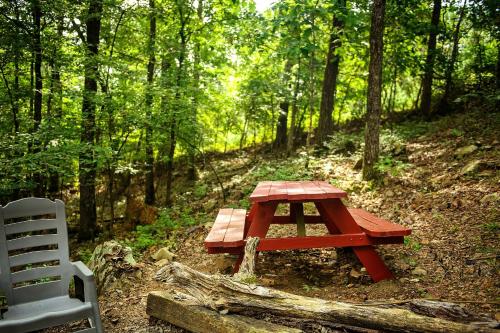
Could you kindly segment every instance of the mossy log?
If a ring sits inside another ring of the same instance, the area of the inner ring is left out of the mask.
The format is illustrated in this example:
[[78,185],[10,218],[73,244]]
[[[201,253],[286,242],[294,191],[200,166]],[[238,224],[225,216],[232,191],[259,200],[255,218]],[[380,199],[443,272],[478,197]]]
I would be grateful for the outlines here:
[[174,262],[159,270],[156,276],[157,280],[167,282],[169,287],[174,291],[184,295],[188,295],[191,303],[219,312],[243,315],[253,317],[261,317],[282,318],[277,322],[285,324],[293,322],[295,327],[301,327],[300,321],[309,322],[314,321],[328,326],[343,325],[347,327],[358,328],[360,332],[366,329],[383,331],[404,332],[499,332],[488,327],[480,327],[476,325],[420,315],[406,309],[352,304],[300,296],[259,286],[244,284],[222,275],[208,275],[191,269],[179,263]]

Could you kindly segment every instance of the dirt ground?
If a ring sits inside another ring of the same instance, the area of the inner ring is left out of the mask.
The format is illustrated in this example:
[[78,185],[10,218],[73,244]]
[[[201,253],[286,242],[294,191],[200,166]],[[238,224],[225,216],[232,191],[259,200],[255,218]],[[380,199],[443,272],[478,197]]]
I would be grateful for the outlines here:
[[[360,171],[354,168],[362,150],[358,148],[351,156],[336,154],[310,157],[307,178],[327,180],[348,192],[347,206],[363,208],[384,218],[411,228],[412,234],[403,245],[379,245],[378,250],[395,276],[395,280],[373,283],[353,254],[348,250],[331,249],[265,252],[259,255],[256,270],[259,284],[297,294],[347,302],[381,301],[426,298],[463,302],[463,306],[477,314],[485,314],[499,320],[500,283],[499,268],[500,179],[498,168],[500,164],[498,133],[499,124],[498,115],[465,114],[439,120],[430,125],[431,131],[407,140],[396,154],[407,165],[397,172],[389,172],[378,186],[361,181]],[[107,332],[181,332],[167,324],[149,318],[146,314],[146,298],[149,291],[161,289],[161,284],[153,280],[154,274],[159,268],[150,256],[157,248],[151,248],[140,260],[144,266],[140,273],[130,277],[121,287],[108,292],[100,298],[102,318]],[[273,159],[270,154],[259,160],[250,155],[231,154],[213,162],[230,193],[226,206],[239,207],[257,180],[255,174],[264,167],[280,169],[280,165],[293,166],[302,169],[303,157],[292,159]],[[175,252],[176,260],[202,272],[229,274],[234,258],[228,255],[208,255],[202,243],[212,224],[188,228],[180,234]],[[194,209],[204,209],[213,220],[222,204],[219,193],[214,191],[201,201],[192,203]],[[275,236],[294,235],[295,226],[272,226],[270,233]],[[307,233],[311,235],[325,233],[325,227],[308,225]],[[457,155],[457,149],[472,145],[476,147],[471,153]],[[478,161],[473,172],[465,172],[464,167]],[[189,193],[177,200],[189,202]],[[210,177],[201,172],[200,177]]]

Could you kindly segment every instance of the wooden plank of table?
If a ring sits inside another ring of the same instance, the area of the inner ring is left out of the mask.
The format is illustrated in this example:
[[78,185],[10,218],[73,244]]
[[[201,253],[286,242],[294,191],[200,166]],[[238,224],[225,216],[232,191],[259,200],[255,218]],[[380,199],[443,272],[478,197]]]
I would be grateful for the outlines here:
[[246,211],[245,209],[234,209],[232,213],[230,222],[228,225],[227,230],[224,237],[224,247],[230,247],[241,246],[243,245]]
[[224,209],[220,209],[215,222],[206,239],[205,240],[205,245],[213,247],[223,246],[224,240],[225,235],[233,213],[233,208],[226,208]]
[[270,190],[268,196],[268,200],[285,200],[288,198],[288,194],[287,190],[288,182],[284,181],[274,181],[276,182],[272,182]]
[[298,237],[274,238],[267,238],[261,239],[257,247],[257,251],[289,250],[299,249],[320,248],[363,246],[373,244],[366,234],[361,233],[359,234],[335,235],[314,236]]
[[344,191],[333,186],[327,182],[325,181],[315,181],[316,185],[320,188],[326,193],[328,198],[338,198],[347,197],[347,193]]
[[254,202],[257,202],[268,201],[269,197],[269,192],[273,183],[270,181],[265,181],[263,182],[259,182],[255,189],[250,196],[250,200]]

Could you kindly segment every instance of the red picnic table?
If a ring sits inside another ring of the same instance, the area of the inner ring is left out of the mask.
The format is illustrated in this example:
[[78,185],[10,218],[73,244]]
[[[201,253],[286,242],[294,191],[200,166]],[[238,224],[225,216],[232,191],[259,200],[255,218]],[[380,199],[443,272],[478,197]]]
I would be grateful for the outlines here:
[[[265,181],[259,183],[250,196],[252,205],[248,215],[245,209],[221,209],[211,230],[205,240],[205,246],[209,253],[230,253],[240,255],[234,270],[237,271],[243,257],[245,241],[248,237],[260,237],[257,251],[289,250],[315,248],[350,247],[375,282],[394,277],[375,250],[373,246],[382,244],[403,243],[404,236],[411,234],[411,230],[400,225],[389,222],[361,209],[348,209],[340,199],[348,194],[324,181]],[[280,238],[266,237],[271,224],[297,224],[297,236]],[[319,236],[306,236],[305,224],[324,224],[329,232],[325,235]],[[319,215],[304,215],[303,203],[310,202],[314,203]],[[278,204],[290,204],[290,215],[275,215]]]

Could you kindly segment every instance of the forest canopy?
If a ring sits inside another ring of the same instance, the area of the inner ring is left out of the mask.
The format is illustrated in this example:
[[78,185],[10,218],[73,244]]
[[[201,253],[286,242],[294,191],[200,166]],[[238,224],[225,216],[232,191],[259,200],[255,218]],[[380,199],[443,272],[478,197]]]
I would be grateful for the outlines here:
[[[87,239],[96,235],[96,193],[105,193],[109,200],[112,219],[118,177],[144,175],[144,199],[147,204],[171,205],[176,160],[182,159],[181,169],[186,170],[192,179],[196,178],[197,161],[208,152],[223,152],[266,144],[290,154],[300,145],[320,146],[340,127],[356,121],[365,121],[368,103],[371,32],[375,2],[382,5],[383,60],[381,64],[380,116],[385,122],[410,114],[426,118],[466,107],[468,101],[480,98],[499,106],[500,23],[498,2],[493,0],[373,1],[349,1],[289,0],[277,1],[267,8],[257,11],[254,1],[202,0],[89,0],[83,1],[49,0],[13,1],[1,0],[0,8],[0,204],[27,195],[59,197],[63,192],[80,189],[80,238]],[[155,176],[166,173],[166,182],[159,193]]]

